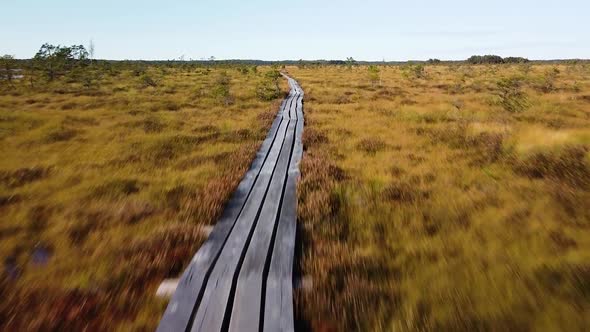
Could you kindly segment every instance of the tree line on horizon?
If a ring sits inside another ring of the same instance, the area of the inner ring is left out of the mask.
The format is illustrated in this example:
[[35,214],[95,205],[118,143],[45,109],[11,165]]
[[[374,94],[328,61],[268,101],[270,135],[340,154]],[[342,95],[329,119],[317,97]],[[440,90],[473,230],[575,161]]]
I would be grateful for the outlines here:
[[523,57],[503,57],[496,55],[474,55],[465,60],[442,60],[434,58],[424,61],[419,60],[399,61],[358,61],[349,56],[344,60],[285,60],[277,61],[233,59],[229,60],[216,60],[213,56],[207,60],[184,60],[184,58],[169,60],[94,60],[94,43],[89,44],[88,49],[82,45],[61,46],[45,43],[31,59],[18,59],[10,55],[0,56],[0,78],[11,82],[17,70],[26,69],[33,71],[43,72],[47,79],[51,81],[68,73],[79,72],[92,64],[97,65],[115,65],[125,67],[141,64],[172,65],[184,65],[209,66],[213,65],[244,66],[272,65],[277,66],[296,65],[302,67],[309,66],[338,65],[350,68],[359,65],[387,65],[428,64],[432,65],[441,64],[464,63],[471,64],[520,64],[532,62],[586,62],[590,61],[577,59],[565,60],[538,60],[532,61]]

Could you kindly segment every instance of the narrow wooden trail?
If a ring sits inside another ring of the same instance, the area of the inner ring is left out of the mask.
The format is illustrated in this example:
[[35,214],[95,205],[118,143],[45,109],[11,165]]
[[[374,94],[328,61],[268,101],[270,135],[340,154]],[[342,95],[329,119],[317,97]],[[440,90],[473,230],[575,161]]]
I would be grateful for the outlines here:
[[290,93],[283,102],[269,132],[249,170],[227,204],[221,217],[207,240],[195,255],[182,276],[157,330],[161,332],[176,331],[294,331],[292,286],[293,258],[295,247],[296,219],[296,182],[299,175],[299,163],[302,155],[303,107],[303,92],[295,80],[285,76],[290,86]]

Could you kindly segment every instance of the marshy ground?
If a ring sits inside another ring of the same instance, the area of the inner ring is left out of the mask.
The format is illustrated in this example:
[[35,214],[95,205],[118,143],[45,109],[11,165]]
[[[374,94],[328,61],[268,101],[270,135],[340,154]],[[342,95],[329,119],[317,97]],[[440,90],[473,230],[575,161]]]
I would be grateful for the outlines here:
[[[285,68],[305,91],[304,151],[298,188],[300,233],[299,272],[313,280],[311,287],[296,294],[300,325],[320,331],[529,330],[582,330],[590,325],[590,68],[586,63],[561,64],[384,66],[314,66]],[[63,78],[51,83],[20,80],[0,88],[0,255],[3,264],[0,282],[0,330],[155,330],[167,302],[153,296],[160,280],[178,276],[204,239],[203,226],[213,224],[254,156],[278,110],[281,98],[261,102],[259,88],[269,67],[245,68],[138,66],[102,67],[92,86]]]
[[582,330],[590,326],[590,67],[586,64],[500,65],[458,65],[410,66],[292,68],[288,71],[306,91],[304,145],[299,192],[299,222],[302,230],[301,273],[313,279],[313,290],[299,292],[299,318],[317,330],[469,331]]
[[1,86],[0,99],[0,255],[3,263],[0,284],[0,329],[16,331],[33,330],[53,331],[92,330],[154,330],[166,306],[166,301],[154,297],[159,282],[168,277],[177,277],[205,238],[202,228],[215,222],[226,201],[249,166],[276,115],[281,99],[259,101],[256,88],[271,68],[262,68],[260,72],[222,68],[175,68],[139,65],[96,69],[101,78],[90,88],[66,77],[48,83],[39,78],[32,87],[26,79]]

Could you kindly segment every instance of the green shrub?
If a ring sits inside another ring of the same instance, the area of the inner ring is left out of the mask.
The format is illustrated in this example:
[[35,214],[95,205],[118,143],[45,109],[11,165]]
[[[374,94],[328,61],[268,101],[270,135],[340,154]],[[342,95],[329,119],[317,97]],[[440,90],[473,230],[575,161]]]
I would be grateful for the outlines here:
[[263,80],[259,82],[256,86],[256,94],[257,98],[263,101],[269,101],[277,98],[281,95],[281,91],[279,85],[280,72],[273,69],[265,74]]
[[233,103],[233,98],[230,93],[230,79],[226,72],[222,72],[215,82],[215,84],[212,90],[212,96],[219,102],[226,106],[227,106]]
[[345,60],[346,66],[349,70],[351,70],[353,66],[357,66],[357,61],[352,57],[347,57],[346,62]]
[[143,87],[157,87],[158,84],[157,83],[151,76],[145,73],[139,78]]
[[530,106],[526,95],[524,91],[522,91],[522,80],[516,76],[511,78],[503,79],[499,80],[496,84],[497,90],[497,96],[500,98],[499,103],[502,108],[507,111],[513,113],[523,112]]
[[14,70],[16,69],[16,61],[12,55],[4,55],[0,57],[0,81],[2,80],[6,80],[9,82],[11,82],[13,78],[14,74]]
[[374,85],[380,82],[380,70],[377,66],[373,65],[370,65],[368,68],[368,76],[370,81],[372,85]]
[[538,90],[544,93],[549,93],[555,90],[555,82],[559,73],[560,73],[559,69],[555,67],[552,68],[547,70],[546,70],[543,76],[538,82],[536,86],[537,90]]
[[409,65],[402,68],[402,76],[403,76],[407,79],[421,79],[426,78],[426,74],[424,65],[420,64],[416,64],[414,65]]

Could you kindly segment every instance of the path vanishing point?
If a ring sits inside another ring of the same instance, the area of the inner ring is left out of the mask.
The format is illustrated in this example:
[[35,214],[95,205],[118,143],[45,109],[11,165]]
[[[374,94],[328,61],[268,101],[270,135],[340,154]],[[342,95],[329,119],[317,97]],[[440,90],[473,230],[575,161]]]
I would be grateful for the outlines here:
[[221,217],[213,229],[207,240],[197,252],[184,272],[156,331],[161,332],[269,331],[294,331],[293,302],[293,265],[296,229],[296,182],[299,176],[299,163],[302,155],[303,107],[303,92],[295,80],[286,76],[290,86],[290,92],[283,102],[268,134],[249,169],[226,206]]

